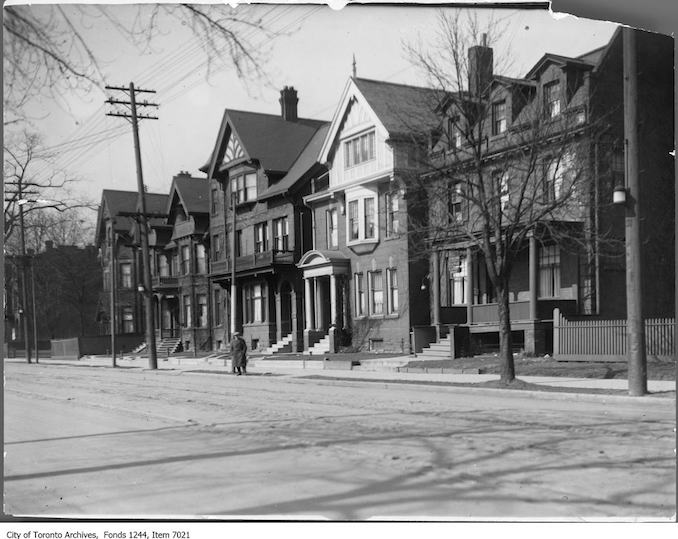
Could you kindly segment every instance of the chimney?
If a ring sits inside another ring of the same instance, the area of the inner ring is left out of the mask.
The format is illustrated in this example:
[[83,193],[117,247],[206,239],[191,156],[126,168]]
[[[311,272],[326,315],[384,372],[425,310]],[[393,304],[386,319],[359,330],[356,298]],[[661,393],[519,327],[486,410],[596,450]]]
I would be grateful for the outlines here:
[[469,91],[472,96],[479,96],[486,88],[493,76],[493,49],[487,46],[487,34],[482,34],[482,45],[470,47],[468,51],[468,65]]
[[297,113],[297,107],[298,99],[296,90],[292,87],[285,86],[280,92],[281,96],[279,100],[281,107],[281,114],[283,119],[287,121],[296,122],[298,118]]

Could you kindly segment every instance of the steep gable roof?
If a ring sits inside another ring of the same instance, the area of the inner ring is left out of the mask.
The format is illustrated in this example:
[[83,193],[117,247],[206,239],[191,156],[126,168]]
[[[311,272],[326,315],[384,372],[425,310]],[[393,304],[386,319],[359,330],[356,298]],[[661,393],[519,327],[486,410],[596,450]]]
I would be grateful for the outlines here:
[[289,191],[294,185],[300,179],[319,162],[321,148],[329,130],[330,124],[326,122],[315,134],[304,149],[285,176],[260,196],[261,200],[273,197]]
[[209,212],[209,182],[204,178],[196,178],[185,174],[181,174],[174,177],[166,207],[167,213],[169,213],[175,194],[178,196],[187,214],[201,213],[205,214]]
[[[240,142],[249,158],[258,161],[264,170],[286,173],[322,124],[326,123],[320,120],[300,118],[296,121],[285,120],[281,116],[262,113],[226,109],[217,141],[221,140],[221,145],[227,145],[229,136],[235,136]],[[206,172],[215,156],[224,155],[216,143],[209,162],[200,169]],[[217,164],[216,170],[222,170],[225,163],[221,162]]]
[[[102,192],[102,199],[98,214],[97,237],[99,238],[103,231],[103,223],[106,217],[103,214],[105,208],[108,216],[114,216],[114,229],[116,233],[130,233],[135,224],[134,218],[127,216],[119,216],[118,213],[123,212],[133,212],[137,211],[138,199],[138,193],[135,191],[127,191],[104,189]],[[166,208],[168,198],[168,194],[156,193],[145,193],[147,213],[163,213]],[[155,221],[152,218],[151,225]]]
[[435,111],[444,97],[443,92],[434,89],[360,78],[353,79],[356,86],[386,129],[391,137],[425,133],[436,127],[440,121]]

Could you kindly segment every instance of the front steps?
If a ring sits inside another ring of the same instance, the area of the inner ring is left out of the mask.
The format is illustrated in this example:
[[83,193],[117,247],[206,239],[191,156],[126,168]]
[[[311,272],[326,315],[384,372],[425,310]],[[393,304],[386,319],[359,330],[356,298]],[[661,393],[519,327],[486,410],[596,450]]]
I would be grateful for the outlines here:
[[439,360],[452,359],[451,350],[451,335],[449,335],[444,338],[432,343],[427,347],[423,348],[422,352],[416,354],[416,361],[431,360]]
[[330,338],[328,334],[319,341],[308,349],[303,351],[303,355],[320,355],[329,353],[330,349]]
[[[176,352],[181,342],[181,338],[165,338],[156,344],[156,355],[159,357],[166,357]],[[136,348],[132,351],[133,355],[141,354],[147,350],[146,342],[143,342]]]
[[[272,355],[284,353],[288,353],[293,352],[292,347],[293,334],[290,333],[286,336],[282,338],[279,342],[275,343],[267,348],[260,352],[263,355]],[[256,353],[259,354],[259,352]]]

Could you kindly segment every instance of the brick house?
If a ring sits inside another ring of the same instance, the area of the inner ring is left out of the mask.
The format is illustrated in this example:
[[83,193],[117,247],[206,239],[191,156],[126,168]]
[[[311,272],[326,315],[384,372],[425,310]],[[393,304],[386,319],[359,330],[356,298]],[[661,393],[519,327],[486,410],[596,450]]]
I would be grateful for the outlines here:
[[[234,110],[225,110],[215,145],[208,163],[200,169],[208,174],[210,201],[211,280],[214,305],[221,305],[215,340],[224,344],[230,341],[233,330],[241,331],[251,350],[263,350],[277,345],[276,349],[301,350],[302,336],[298,316],[303,311],[301,285],[295,264],[311,242],[311,225],[309,212],[301,203],[304,186],[309,185],[305,174],[316,165],[312,157],[323,137],[325,122],[297,117],[298,98],[295,89],[287,86],[280,92],[281,116]],[[231,304],[231,280],[235,272],[235,303]]]
[[[115,267],[116,285],[116,333],[135,334],[144,334],[143,299],[137,290],[142,281],[140,248],[135,220],[129,215],[137,211],[138,196],[136,192],[105,189],[102,193],[97,219],[95,243],[99,251],[103,274],[103,287],[99,303],[103,318],[102,332],[110,332],[110,326],[105,322],[109,320],[110,304],[111,269]],[[165,213],[168,198],[166,194],[146,193],[147,211],[151,213]],[[113,238],[113,249],[111,244]]]
[[312,192],[303,199],[312,212],[313,244],[304,254],[298,265],[303,275],[305,290],[305,349],[313,353],[336,352],[342,345],[360,349],[408,352],[410,327],[429,324],[428,292],[420,290],[422,281],[427,272],[427,261],[412,255],[412,244],[418,240],[409,228],[410,204],[419,194],[408,190],[406,178],[417,170],[418,161],[415,155],[421,138],[427,138],[438,121],[427,105],[436,93],[428,89],[352,77],[347,83],[319,155],[319,161],[328,170],[313,177]]
[[[480,166],[487,177],[497,177],[499,203],[510,209],[519,195],[513,178],[521,176],[515,155],[522,148],[537,148],[533,141],[519,138],[534,117],[549,130],[542,138],[534,165],[543,169],[542,179],[533,186],[533,207],[564,192],[569,177],[579,176],[582,180],[570,203],[547,215],[522,239],[513,268],[509,294],[514,345],[536,354],[550,351],[553,309],[578,317],[625,318],[626,305],[623,249],[624,209],[612,205],[612,189],[624,183],[624,161],[622,39],[619,28],[606,46],[575,58],[546,53],[521,80],[493,74],[492,49],[481,45],[469,49],[469,99],[483,100],[487,116],[479,120],[486,145]],[[439,171],[427,179],[447,186],[448,194],[430,201],[430,218],[448,231],[434,239],[430,260],[431,294],[431,322],[439,339],[445,337],[451,325],[469,327],[472,352],[497,345],[498,319],[496,297],[481,254],[467,235],[481,233],[470,226],[474,216],[463,197],[454,195],[464,188],[464,170],[472,159],[460,136],[449,130],[432,145],[432,155]],[[673,147],[672,40],[662,36],[638,32],[639,91],[641,194],[643,260],[648,261],[643,270],[644,316],[673,316],[674,196],[673,162],[668,153]],[[580,241],[567,243],[554,230],[570,230]],[[446,110],[440,119],[456,114],[455,110]]]
[[151,264],[152,282],[156,312],[155,321],[160,353],[171,352],[180,347],[185,351],[212,349],[212,316],[210,287],[208,278],[209,266],[209,197],[208,182],[203,178],[192,177],[186,172],[182,172],[173,178],[164,212],[167,217],[150,224],[149,244],[152,249]]

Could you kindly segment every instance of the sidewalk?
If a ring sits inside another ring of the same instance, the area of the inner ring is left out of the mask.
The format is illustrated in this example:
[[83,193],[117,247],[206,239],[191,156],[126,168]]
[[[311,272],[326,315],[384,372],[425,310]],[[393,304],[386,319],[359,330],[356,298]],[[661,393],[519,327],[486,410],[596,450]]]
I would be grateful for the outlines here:
[[[348,379],[357,381],[370,380],[401,382],[426,382],[476,384],[500,379],[497,374],[397,372],[393,365],[402,364],[410,360],[410,356],[403,356],[365,370],[358,367],[349,368],[348,362],[337,361],[331,366],[321,359],[295,360],[269,360],[253,357],[248,364],[248,372],[254,374],[274,374],[299,378],[313,375],[325,378]],[[230,372],[230,360],[219,357],[197,358],[170,357],[158,359],[158,370],[176,371],[177,375],[184,372],[224,374]],[[536,376],[518,376],[522,381],[538,385],[571,388],[587,388],[626,391],[628,387],[628,381],[624,379],[577,378]],[[44,359],[43,364],[64,364],[82,366],[111,367],[111,357],[95,356],[87,356],[77,360]],[[676,392],[676,382],[668,380],[648,380],[648,392]],[[118,367],[148,369],[148,360],[144,357],[125,357],[117,360]],[[4,361],[23,362],[20,358]]]

